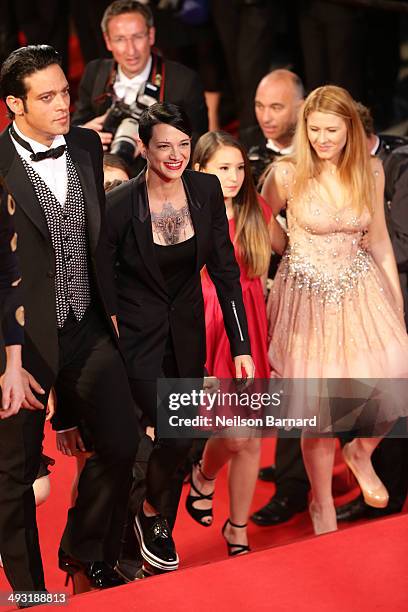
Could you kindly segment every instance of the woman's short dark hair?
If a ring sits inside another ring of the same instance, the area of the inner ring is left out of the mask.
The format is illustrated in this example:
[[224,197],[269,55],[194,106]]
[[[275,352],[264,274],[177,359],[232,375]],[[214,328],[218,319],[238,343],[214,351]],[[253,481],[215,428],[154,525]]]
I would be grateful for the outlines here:
[[144,110],[139,119],[139,136],[145,146],[148,147],[152,134],[153,126],[160,124],[167,124],[181,131],[191,138],[192,130],[190,121],[184,110],[180,107],[174,104],[163,102],[154,104]]
[[[56,64],[61,65],[61,57],[57,51],[52,47],[48,45],[31,45],[17,49],[12,52],[7,58],[2,65],[0,73],[0,96],[4,101],[9,95],[26,101],[27,92],[25,78],[36,72],[44,69],[51,65]],[[15,114],[9,111],[9,115],[12,119]]]

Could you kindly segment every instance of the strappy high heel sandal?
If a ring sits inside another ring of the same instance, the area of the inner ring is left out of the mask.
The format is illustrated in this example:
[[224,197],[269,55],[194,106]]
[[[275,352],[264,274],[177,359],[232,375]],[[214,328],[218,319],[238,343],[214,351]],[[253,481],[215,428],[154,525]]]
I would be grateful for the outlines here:
[[[190,492],[186,499],[186,507],[187,511],[193,519],[201,525],[207,527],[211,526],[213,521],[213,512],[212,507],[207,509],[201,509],[194,506],[195,502],[204,500],[213,501],[214,490],[212,493],[206,495],[201,492],[194,483],[194,470],[197,469],[200,471],[202,477],[207,481],[215,481],[215,478],[209,478],[202,472],[200,463],[198,463],[193,465],[191,473],[190,484]],[[192,490],[198,495],[195,496],[191,495]]]
[[225,522],[222,529],[222,535],[226,542],[229,556],[235,556],[247,553],[251,551],[250,545],[236,544],[231,542],[226,539],[225,534],[225,530],[228,524],[235,528],[246,528],[248,524],[240,525],[230,522],[232,521],[228,518]]

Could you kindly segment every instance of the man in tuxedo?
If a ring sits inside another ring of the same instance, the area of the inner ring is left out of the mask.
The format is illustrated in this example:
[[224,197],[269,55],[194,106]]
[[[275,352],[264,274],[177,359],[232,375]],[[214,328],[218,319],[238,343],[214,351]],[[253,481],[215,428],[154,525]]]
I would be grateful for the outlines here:
[[[132,466],[139,439],[138,424],[123,362],[117,345],[115,292],[105,230],[102,146],[94,131],[69,127],[69,86],[60,65],[60,57],[52,47],[41,45],[19,48],[6,59],[0,72],[0,93],[14,122],[0,136],[0,174],[15,203],[14,221],[19,244],[19,260],[22,276],[21,290],[26,322],[22,364],[37,380],[45,392],[37,398],[46,404],[51,387],[55,389],[58,406],[54,427],[67,431],[69,453],[85,450],[76,425],[82,419],[91,433],[95,453],[87,461],[80,479],[76,504],[69,511],[60,551],[60,567],[71,574],[83,571],[95,586],[108,587],[119,583],[111,565],[116,561],[131,481]],[[32,486],[39,467],[45,410],[28,411],[22,408],[16,415],[0,420],[0,551],[8,579],[14,589],[22,591],[43,591],[45,587],[37,530]]]
[[[128,105],[136,104],[140,112],[147,105],[159,101],[171,102],[182,107],[188,115],[193,129],[193,143],[208,129],[208,118],[203,89],[198,76],[195,72],[179,63],[166,60],[152,48],[155,41],[155,32],[152,13],[148,6],[134,0],[117,0],[106,8],[101,24],[106,46],[112,53],[114,59],[100,59],[92,61],[87,65],[79,87],[79,95],[72,121],[73,125],[86,127],[97,131],[106,151],[112,145],[113,133],[107,130],[106,121],[107,112],[114,104],[119,102]],[[144,160],[138,156],[131,170],[135,173],[144,166]],[[146,93],[150,98],[150,103],[146,103]]]
[[277,69],[264,76],[258,85],[255,96],[254,104],[256,117],[258,125],[250,127],[242,131],[241,140],[247,149],[255,183],[258,184],[261,177],[266,169],[276,156],[290,154],[293,150],[292,141],[297,121],[298,113],[304,98],[304,91],[302,82],[296,74],[286,69]]

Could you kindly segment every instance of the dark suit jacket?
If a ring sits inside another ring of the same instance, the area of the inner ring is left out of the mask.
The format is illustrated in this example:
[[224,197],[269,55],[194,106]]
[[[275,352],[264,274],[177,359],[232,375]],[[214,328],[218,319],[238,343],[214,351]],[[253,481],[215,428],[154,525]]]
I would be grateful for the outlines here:
[[[198,76],[194,71],[177,62],[164,60],[165,77],[164,92],[164,101],[176,104],[184,108],[190,119],[193,131],[193,141],[208,130],[208,115],[202,86]],[[113,59],[98,59],[90,62],[86,67],[79,86],[79,93],[75,111],[72,118],[72,125],[81,125],[97,116],[104,114],[110,106],[111,102],[110,97],[105,97],[101,100],[97,100],[100,96],[108,91],[108,86],[111,74],[115,64]]]
[[[58,369],[59,354],[57,332],[55,296],[55,255],[44,214],[19,156],[6,129],[0,136],[0,173],[16,204],[16,211],[13,218],[18,236],[18,252],[22,278],[21,288],[26,320],[25,327],[25,344],[23,348],[23,364],[37,379],[46,391],[53,385]],[[116,300],[111,263],[108,252],[105,224],[105,196],[103,186],[102,149],[99,137],[93,131],[80,128],[74,128],[65,136],[68,149],[79,176],[83,191],[88,225],[90,270],[94,288],[94,300],[101,305],[106,314],[109,327],[115,337],[109,314],[116,314]]]
[[233,355],[250,354],[246,317],[242,297],[239,269],[235,259],[233,246],[230,240],[224,202],[218,179],[214,176],[186,170],[183,176],[183,180],[188,199],[197,242],[197,251],[194,277],[184,285],[173,301],[169,296],[155,256],[148,199],[144,172],[110,192],[107,197],[107,216],[111,242],[112,256],[116,262],[116,276],[120,340],[128,370],[129,378],[153,379],[159,376],[167,337],[171,333],[180,377],[202,377],[206,357],[204,308],[200,276],[200,271],[205,264],[217,291]]
[[408,144],[391,151],[384,160],[385,186],[385,213],[387,225],[391,240],[397,264],[399,274],[399,278],[404,301],[405,321],[408,330]]

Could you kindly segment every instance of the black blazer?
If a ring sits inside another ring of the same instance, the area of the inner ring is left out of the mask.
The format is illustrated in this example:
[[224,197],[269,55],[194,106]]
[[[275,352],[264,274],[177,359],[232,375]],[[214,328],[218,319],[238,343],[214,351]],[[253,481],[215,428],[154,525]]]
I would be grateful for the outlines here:
[[6,346],[18,344],[23,344],[24,338],[24,333],[23,329],[24,317],[22,309],[21,280],[21,275],[18,263],[15,236],[15,230],[13,219],[15,204],[12,198],[0,183],[0,302],[1,324],[3,335],[3,341]]
[[[193,132],[193,143],[208,130],[208,118],[203,89],[197,73],[180,63],[164,60],[165,79],[164,86],[164,101],[182,106],[190,119]],[[104,114],[112,104],[109,96],[98,100],[109,88],[109,81],[116,62],[112,59],[98,59],[90,62],[86,67],[80,83],[78,98],[75,105],[76,109],[72,118],[72,124],[79,126],[100,115]]]
[[166,286],[155,256],[145,176],[145,171],[107,194],[107,214],[112,256],[116,264],[116,277],[120,339],[130,378],[153,379],[159,376],[167,337],[171,333],[180,377],[202,377],[206,356],[204,307],[200,275],[200,271],[205,264],[217,291],[233,356],[250,353],[250,344],[240,282],[240,274],[230,237],[224,202],[218,179],[212,175],[186,170],[182,177],[188,200],[197,243],[196,265],[193,279],[185,284],[172,302],[166,291]]
[[[55,256],[45,216],[7,129],[0,135],[0,173],[16,204],[16,211],[13,219],[18,237],[18,257],[23,280],[21,284],[22,298],[25,311],[25,344],[23,348],[23,364],[37,379],[45,390],[53,385],[58,369],[59,354],[58,347],[55,296]],[[112,335],[116,338],[109,315],[116,313],[116,299],[111,262],[108,251],[105,224],[105,196],[103,187],[102,146],[95,132],[81,128],[74,128],[65,136],[69,152],[78,173],[84,194],[88,228],[90,272],[94,287],[93,298],[104,310]]]

